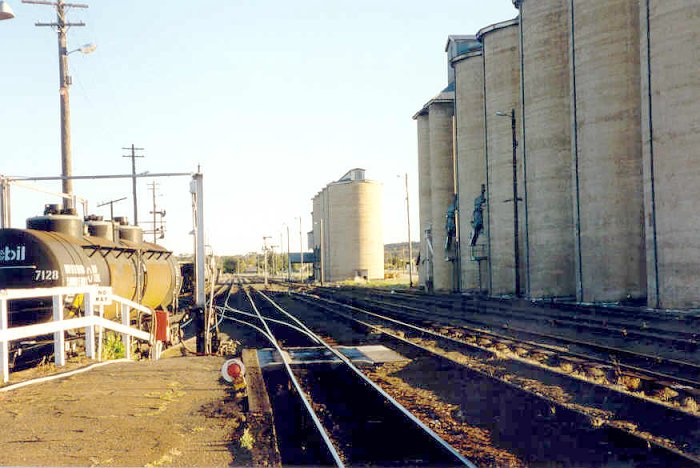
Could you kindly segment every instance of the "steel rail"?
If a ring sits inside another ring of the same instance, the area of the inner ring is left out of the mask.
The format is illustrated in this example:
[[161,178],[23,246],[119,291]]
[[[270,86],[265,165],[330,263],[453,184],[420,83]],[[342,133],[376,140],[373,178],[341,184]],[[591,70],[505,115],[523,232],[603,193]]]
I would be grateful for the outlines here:
[[[328,450],[334,461],[339,468],[345,466],[323,425],[314,410],[305,393],[293,372],[286,356],[279,344],[273,338],[271,342],[280,355],[284,366],[290,378],[307,411],[312,419]],[[266,321],[256,306],[254,301],[249,291],[250,288],[242,288],[258,318],[261,322],[269,337],[274,337]]]
[[[475,468],[475,465],[463,456],[453,447],[444,440],[437,434],[390,395],[355,366],[351,360],[325,342],[324,340],[316,335],[323,346],[349,367],[353,372],[388,401],[405,416],[411,421],[419,427],[460,462],[466,466]],[[261,291],[257,291],[260,295],[272,304],[279,308],[273,300]],[[315,335],[311,330],[302,323],[301,324],[308,332]]]
[[[700,366],[693,363],[639,352],[630,351],[619,348],[566,337],[559,335],[555,335],[509,326],[507,330],[573,345],[595,349],[596,351],[609,353],[645,361],[650,361],[686,369],[690,373],[700,373]],[[670,380],[700,388],[700,381],[689,378],[652,370],[625,363],[613,363],[608,360],[567,350],[566,353],[574,357],[581,358],[610,365],[614,365],[632,371],[656,377],[662,380]],[[487,335],[501,339],[513,340],[534,346],[561,353],[561,349],[552,345],[520,339],[511,335],[507,335],[462,324],[452,325],[478,334]],[[410,311],[421,312],[423,313],[427,311],[409,305],[395,304],[369,299],[361,299],[368,302],[376,304],[382,307],[397,307],[403,309],[403,313]],[[498,326],[498,324],[484,320],[472,320],[462,317],[452,317],[445,314],[438,314],[446,318],[456,319],[466,322],[489,326]],[[377,316],[382,319],[385,316]],[[403,325],[401,321],[396,322]]]
[[[306,336],[310,339],[318,344],[320,344],[315,336],[310,334],[301,328],[281,320],[274,319],[267,316],[263,316],[266,320],[281,325],[286,326]],[[228,311],[238,314],[254,318],[259,318],[255,314],[243,311],[226,305],[225,307],[216,306],[221,311],[224,318],[230,318],[224,314]]]

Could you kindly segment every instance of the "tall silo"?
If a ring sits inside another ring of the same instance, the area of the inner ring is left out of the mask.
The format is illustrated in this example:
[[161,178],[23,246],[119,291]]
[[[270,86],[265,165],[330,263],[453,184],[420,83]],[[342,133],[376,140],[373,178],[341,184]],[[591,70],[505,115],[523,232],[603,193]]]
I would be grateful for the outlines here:
[[[461,271],[461,290],[466,291],[484,291],[487,287],[486,281],[488,276],[487,265],[485,261],[486,243],[485,231],[481,232],[474,246],[470,245],[473,232],[472,222],[474,218],[474,210],[480,208],[483,217],[486,208],[477,200],[481,195],[481,187],[486,185],[484,149],[484,72],[482,51],[478,50],[457,56],[452,61],[455,73],[455,100],[457,136],[458,180],[460,207],[459,227],[460,237]],[[484,226],[488,222],[484,217]]]
[[642,115],[647,246],[648,293],[650,306],[669,308],[700,308],[700,290],[697,283],[700,266],[700,223],[697,218],[700,204],[700,159],[697,152],[700,147],[700,14],[700,2],[685,0],[641,0]]
[[537,298],[550,297],[571,297],[576,295],[575,252],[575,241],[573,219],[570,80],[569,69],[569,0],[513,0],[520,9],[522,96],[522,143],[526,193],[527,233],[526,271],[529,296]]
[[[328,282],[358,279],[371,280],[384,278],[384,251],[382,225],[381,187],[379,183],[365,179],[365,171],[361,169],[353,169],[338,180],[327,185],[314,199],[314,243],[319,246],[318,258],[319,268],[323,270],[323,279]],[[317,279],[320,279],[320,270]]]
[[453,202],[455,193],[453,146],[453,124],[454,92],[444,92],[436,98],[432,100],[429,106],[430,174],[431,185],[432,243],[434,253],[432,265],[433,271],[433,283],[435,291],[452,291],[456,286],[454,282],[454,259],[449,257],[445,247],[447,238],[446,221],[447,210]]
[[418,113],[415,117],[417,121],[419,185],[419,211],[420,255],[421,261],[418,269],[419,275],[419,284],[425,287],[428,273],[425,269],[429,266],[424,260],[429,257],[426,251],[425,232],[432,224],[431,211],[432,202],[431,197],[430,158],[429,121],[427,109]]
[[577,298],[585,302],[607,302],[646,297],[646,270],[644,250],[642,183],[639,24],[639,0],[570,0],[570,47],[572,86],[572,140],[574,164],[574,218],[577,240]]
[[[488,240],[489,290],[492,295],[519,294],[524,290],[524,239],[526,218],[523,207],[524,203],[514,200],[514,181],[518,184],[517,199],[522,201],[524,194],[521,150],[517,148],[516,177],[513,168],[513,154],[514,150],[511,120],[507,116],[514,112],[517,119],[521,115],[520,104],[520,83],[519,30],[517,19],[496,24],[483,29],[477,35],[483,44],[485,119],[486,190],[488,221],[487,236]],[[521,140],[519,125],[516,125],[516,139]],[[513,204],[517,206],[518,222]],[[519,275],[516,279],[516,263]],[[516,236],[518,253],[516,258]],[[516,292],[516,282],[520,283]]]

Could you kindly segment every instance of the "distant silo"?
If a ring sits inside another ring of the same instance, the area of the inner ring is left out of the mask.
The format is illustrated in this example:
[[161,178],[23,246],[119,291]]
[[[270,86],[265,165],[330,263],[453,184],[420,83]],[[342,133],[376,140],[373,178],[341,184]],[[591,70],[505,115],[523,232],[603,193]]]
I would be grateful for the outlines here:
[[431,201],[430,154],[429,125],[429,119],[426,109],[416,116],[418,137],[418,159],[419,181],[419,212],[420,254],[421,262],[418,269],[419,273],[419,284],[425,287],[428,273],[426,269],[428,265],[424,260],[429,257],[426,252],[425,231],[432,225],[431,210],[432,199]]
[[700,290],[698,283],[700,268],[700,225],[698,214],[700,203],[700,158],[698,154],[700,143],[700,2],[685,0],[641,0],[642,122],[644,148],[644,179],[646,212],[648,293],[650,306],[669,308],[700,308]]
[[434,290],[439,291],[451,291],[455,289],[453,259],[449,258],[445,248],[446,242],[446,214],[448,209],[453,202],[455,193],[453,146],[453,126],[454,92],[444,92],[429,104],[430,159],[431,200],[432,228],[433,264]]
[[[483,42],[483,53],[485,92],[486,164],[487,176],[486,180],[488,223],[488,245],[490,293],[494,295],[521,293],[524,289],[524,226],[526,221],[523,202],[513,201],[513,143],[510,119],[499,114],[510,114],[513,109],[517,119],[520,115],[520,81],[519,32],[517,19],[490,26],[481,30],[477,36]],[[519,269],[520,291],[516,291],[515,260],[515,216],[513,202],[518,204]],[[521,154],[518,148],[517,163],[518,199],[523,199],[524,193]],[[521,133],[517,129],[517,140],[521,140]]]
[[[314,200],[314,210],[318,207],[319,212],[314,211],[314,243],[319,246],[318,264],[323,261],[323,280],[330,282],[357,279],[384,279],[384,252],[382,227],[381,184],[365,179],[365,170],[354,168],[337,181],[328,185],[320,192],[318,205]],[[317,226],[319,235],[316,239]]]
[[570,0],[570,36],[572,84],[572,111],[573,117],[572,138],[574,165],[574,218],[577,229],[577,297],[584,302],[607,302],[646,297],[646,278],[644,250],[640,108],[639,0]]
[[[478,260],[485,257],[486,236],[483,230],[474,247],[470,245],[473,232],[472,224],[476,200],[481,194],[481,187],[486,184],[484,149],[484,73],[482,52],[478,50],[457,56],[452,61],[455,73],[455,87],[458,169],[458,182],[460,206],[460,219],[461,287],[462,291],[479,291],[487,289],[487,262]],[[486,214],[485,206],[481,205],[482,215]],[[489,222],[484,216],[484,226]]]
[[569,70],[569,0],[514,0],[515,5],[520,7],[522,82],[522,139],[524,170],[526,177],[526,192],[527,232],[526,273],[528,280],[528,295],[535,298],[550,297],[572,297],[576,295],[575,256],[575,236],[573,220],[570,77]]

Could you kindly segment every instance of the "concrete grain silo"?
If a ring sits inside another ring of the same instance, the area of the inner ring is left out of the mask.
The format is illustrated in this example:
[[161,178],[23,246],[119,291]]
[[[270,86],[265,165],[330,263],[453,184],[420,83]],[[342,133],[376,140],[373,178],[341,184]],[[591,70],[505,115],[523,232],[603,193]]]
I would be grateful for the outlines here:
[[642,102],[642,118],[644,161],[644,185],[646,213],[646,249],[649,305],[654,307],[673,308],[700,308],[700,289],[697,284],[700,273],[700,225],[698,214],[700,200],[700,100],[700,2],[685,0],[640,0]]
[[[513,201],[514,178],[513,173],[513,143],[510,117],[503,117],[514,109],[516,118],[520,116],[520,82],[519,29],[517,19],[490,26],[481,30],[477,36],[483,43],[485,122],[486,189],[488,221],[487,227],[489,272],[489,290],[492,295],[500,295],[521,293],[524,289],[524,227],[526,220],[522,202]],[[525,194],[520,150],[518,149],[516,170],[518,186],[518,198],[523,199]],[[516,250],[515,245],[516,231],[519,239],[517,260],[520,277],[516,279]],[[516,230],[514,203],[518,204],[519,223]],[[521,140],[518,124],[516,132],[517,140]],[[516,283],[519,279],[520,290],[516,292]]]
[[514,0],[515,5],[520,8],[522,96],[522,113],[519,117],[523,134],[521,144],[526,179],[523,193],[527,188],[525,210],[527,214],[526,272],[529,296],[534,298],[553,297],[572,297],[576,296],[575,254],[575,234],[573,222],[570,76],[569,71],[569,0]]
[[424,260],[429,257],[426,251],[425,232],[432,224],[431,208],[432,203],[431,194],[430,161],[429,118],[426,109],[416,116],[417,123],[418,151],[419,189],[419,212],[420,254],[421,262],[418,268],[419,278],[419,284],[424,287],[426,286],[426,279],[430,274],[425,270],[429,265]]
[[455,282],[454,259],[448,257],[449,253],[445,249],[447,235],[446,226],[446,214],[448,209],[453,202],[455,193],[453,143],[453,123],[454,93],[450,91],[442,93],[430,102],[429,107],[430,170],[431,190],[432,242],[434,253],[432,265],[433,269],[433,286],[436,291],[453,291],[457,286]]
[[[452,60],[455,73],[455,97],[458,168],[458,183],[460,206],[459,228],[460,236],[461,270],[461,290],[466,291],[482,291],[488,288],[486,282],[488,277],[487,262],[478,260],[485,256],[487,242],[485,232],[482,231],[474,248],[470,244],[473,231],[472,226],[476,199],[481,195],[481,187],[486,184],[486,177],[484,151],[484,79],[483,56],[480,49],[459,55]],[[484,217],[484,225],[488,225],[488,220]],[[481,206],[482,212],[485,216],[485,207]]]
[[314,244],[319,247],[319,253],[317,258],[318,268],[323,268],[323,281],[330,282],[358,279],[368,280],[384,278],[384,250],[382,225],[381,184],[365,179],[365,171],[361,169],[352,169],[337,181],[327,185],[314,200],[314,211],[312,215],[314,222]]
[[574,217],[577,245],[577,298],[585,302],[610,302],[646,296],[646,278],[644,248],[640,108],[639,0],[569,0],[572,114],[573,120],[572,132],[574,187]]

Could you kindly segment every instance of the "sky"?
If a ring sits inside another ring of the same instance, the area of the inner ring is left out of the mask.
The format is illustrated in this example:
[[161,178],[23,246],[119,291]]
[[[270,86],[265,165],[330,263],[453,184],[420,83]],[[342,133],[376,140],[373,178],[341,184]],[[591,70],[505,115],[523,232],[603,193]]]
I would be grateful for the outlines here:
[[[195,172],[199,166],[204,176],[205,229],[207,242],[219,256],[259,251],[265,235],[286,248],[288,226],[292,251],[298,250],[300,216],[304,248],[311,221],[312,198],[322,188],[356,166],[367,170],[367,178],[383,183],[384,243],[407,241],[407,229],[403,175],[408,173],[412,240],[418,241],[418,185],[415,111],[447,85],[446,39],[449,34],[474,34],[485,26],[516,17],[511,0],[204,0],[197,1],[87,0],[89,9],[68,9],[68,20],[87,24],[69,29],[68,50],[93,42],[98,46],[94,54],[70,54],[73,175],[130,174],[131,162],[122,148],[135,144],[144,158],[136,159],[138,173]],[[17,17],[0,23],[0,174],[11,176],[59,176],[61,171],[58,49],[55,31],[33,23],[56,21],[54,8],[8,0]],[[188,177],[158,178],[156,210],[166,210],[166,237],[158,242],[180,254],[192,252],[192,219]],[[130,179],[74,181],[74,193],[88,200],[89,212],[109,217],[109,207],[96,207],[102,202],[128,197],[114,205],[115,215],[133,217]],[[44,204],[60,202],[55,196],[16,186],[12,188],[12,227],[24,228],[26,218],[42,213]],[[139,178],[137,198],[140,224],[152,217],[152,178]],[[35,183],[43,191],[60,192],[60,182]]]

